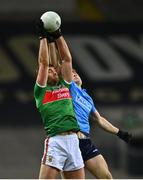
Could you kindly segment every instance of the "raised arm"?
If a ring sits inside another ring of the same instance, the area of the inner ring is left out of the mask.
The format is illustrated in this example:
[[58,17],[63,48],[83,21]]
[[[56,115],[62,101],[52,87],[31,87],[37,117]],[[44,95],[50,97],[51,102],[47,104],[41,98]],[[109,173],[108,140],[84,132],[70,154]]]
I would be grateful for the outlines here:
[[64,38],[62,37],[64,36],[60,36],[57,40],[56,38],[56,43],[59,53],[61,61],[61,66],[62,76],[67,82],[71,82],[72,80],[72,58],[67,44]]
[[47,81],[48,77],[48,73],[49,61],[49,54],[48,49],[47,40],[46,38],[42,38],[41,40],[40,38],[40,42],[39,53],[38,60],[39,66],[38,73],[36,81],[38,85],[42,86],[46,86]]
[[93,115],[97,122],[99,126],[103,129],[108,132],[116,135],[123,140],[128,143],[130,143],[132,139],[132,134],[129,133],[121,130],[113,125],[106,119],[100,115],[98,111],[97,111],[93,113]]
[[111,133],[116,134],[118,133],[119,129],[114,126],[108,121],[103,117],[100,115],[98,111],[97,111],[93,113],[93,115],[99,126],[106,131]]
[[55,67],[56,71],[57,71],[59,76],[61,76],[61,60],[60,55],[58,51],[57,46],[55,42],[53,42],[49,44],[50,48],[49,50],[51,51],[49,51],[50,57],[49,63],[53,66]]
[[58,59],[56,46],[54,42],[50,43],[49,46],[50,60],[49,61],[51,62],[48,62],[52,65],[56,68],[57,68],[58,64]]
[[48,41],[51,43],[55,42],[59,53],[61,62],[60,61],[61,66],[61,70],[63,79],[67,81],[67,82],[71,82],[72,80],[72,58],[67,44],[61,33],[61,29],[59,27],[59,29],[53,32],[48,32],[46,33]]

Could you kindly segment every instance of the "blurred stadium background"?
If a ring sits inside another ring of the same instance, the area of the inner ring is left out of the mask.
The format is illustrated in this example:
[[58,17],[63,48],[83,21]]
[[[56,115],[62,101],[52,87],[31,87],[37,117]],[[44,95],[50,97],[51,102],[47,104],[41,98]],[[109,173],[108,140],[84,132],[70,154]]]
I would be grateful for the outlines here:
[[[30,1],[26,0],[22,1],[14,0],[0,0],[0,145],[0,178],[9,179],[7,178],[18,179],[31,179],[38,178],[40,163],[43,151],[43,143],[45,136],[42,126],[41,119],[35,107],[35,103],[33,97],[33,88],[35,81],[39,41],[36,35],[34,26],[36,19],[40,17],[42,13],[48,10],[52,10],[58,12],[62,17],[62,31],[72,51],[74,66],[82,77],[84,83],[84,87],[88,90],[94,99],[99,112],[115,125],[123,129],[134,133],[138,139],[138,147],[132,148],[127,145],[116,137],[105,132],[97,127],[91,118],[92,129],[91,138],[95,141],[104,157],[107,161],[115,179],[124,179],[128,178],[132,179],[143,178],[143,147],[142,143],[143,135],[143,71],[143,0],[75,0],[44,0]],[[85,177],[93,178],[91,174],[87,172]]]

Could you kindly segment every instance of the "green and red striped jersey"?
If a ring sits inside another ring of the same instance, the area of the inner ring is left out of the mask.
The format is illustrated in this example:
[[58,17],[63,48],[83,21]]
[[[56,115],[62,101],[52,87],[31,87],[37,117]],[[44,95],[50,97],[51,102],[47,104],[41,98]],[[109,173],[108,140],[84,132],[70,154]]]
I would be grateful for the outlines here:
[[48,136],[54,136],[58,134],[63,132],[72,130],[74,131],[78,131],[79,129],[78,123],[77,123],[73,107],[71,96],[69,90],[69,86],[71,86],[64,81],[62,79],[57,86],[52,86],[40,87],[36,82],[34,89],[34,95],[36,102],[36,106],[41,115],[44,126],[45,131]]

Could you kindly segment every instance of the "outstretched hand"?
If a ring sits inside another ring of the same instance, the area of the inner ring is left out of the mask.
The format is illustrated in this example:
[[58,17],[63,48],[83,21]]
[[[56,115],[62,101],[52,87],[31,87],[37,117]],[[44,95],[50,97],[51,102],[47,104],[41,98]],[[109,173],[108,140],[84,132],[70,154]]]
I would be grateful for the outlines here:
[[48,32],[46,30],[44,27],[44,24],[42,20],[41,19],[37,19],[39,20],[36,22],[36,28],[37,34],[39,38],[40,39],[47,38],[49,43],[56,41],[55,40],[53,36]]
[[61,30],[60,28],[58,29],[57,30],[53,32],[49,32],[48,34],[54,38],[56,40],[57,39],[62,35]]
[[46,30],[44,28],[44,24],[42,20],[40,19],[38,19],[36,23],[36,30],[37,34],[39,37],[39,39],[46,38]]
[[117,136],[121,139],[125,141],[125,142],[130,144],[130,143],[132,139],[132,134],[129,133],[121,130],[119,130],[117,134]]

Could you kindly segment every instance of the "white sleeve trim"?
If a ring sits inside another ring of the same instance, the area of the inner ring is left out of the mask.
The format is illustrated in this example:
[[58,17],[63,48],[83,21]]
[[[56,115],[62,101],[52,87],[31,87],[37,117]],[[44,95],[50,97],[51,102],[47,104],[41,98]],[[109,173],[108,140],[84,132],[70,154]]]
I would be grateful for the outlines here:
[[37,81],[36,83],[39,87],[44,88],[46,87],[46,85],[42,85],[44,86],[40,85]]
[[71,82],[67,82],[66,80],[63,81],[70,85],[72,82],[71,80]]

